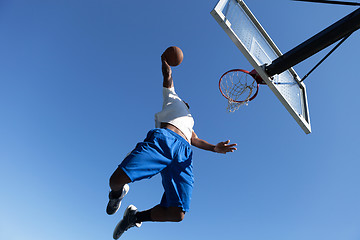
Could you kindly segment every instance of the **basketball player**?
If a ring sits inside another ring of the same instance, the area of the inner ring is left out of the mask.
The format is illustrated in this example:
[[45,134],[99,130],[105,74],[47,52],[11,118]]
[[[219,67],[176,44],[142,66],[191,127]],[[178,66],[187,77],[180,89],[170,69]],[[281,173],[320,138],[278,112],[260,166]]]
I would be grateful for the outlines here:
[[181,222],[184,218],[185,214],[189,209],[193,186],[192,159],[192,151],[190,145],[206,150],[224,154],[228,152],[232,152],[236,150],[236,144],[229,144],[230,140],[213,145],[199,138],[193,130],[194,121],[190,113],[188,104],[182,101],[175,92],[171,69],[163,54],[162,57],[163,87],[163,110],[155,115],[156,128],[148,132],[146,139],[142,142],[138,143],[133,151],[126,157],[113,174],[110,179],[110,185],[109,202],[107,206],[107,213],[110,215],[115,213],[119,208],[122,200],[129,190],[129,183],[148,178],[160,173],[162,177],[162,183],[165,190],[160,203],[147,211],[138,211],[136,207],[132,205],[128,206],[125,211],[123,219],[117,224],[113,234],[114,239],[118,239],[125,231],[134,226],[140,227],[142,223],[147,221],[160,222]]

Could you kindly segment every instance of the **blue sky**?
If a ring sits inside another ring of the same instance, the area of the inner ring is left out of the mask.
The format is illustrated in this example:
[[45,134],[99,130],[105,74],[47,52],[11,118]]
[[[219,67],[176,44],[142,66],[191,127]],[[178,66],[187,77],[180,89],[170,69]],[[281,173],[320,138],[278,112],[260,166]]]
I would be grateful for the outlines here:
[[[0,238],[8,240],[34,239],[112,239],[112,232],[127,205],[133,204],[141,210],[150,208],[159,202],[163,192],[160,177],[132,184],[118,214],[108,217],[105,212],[108,192],[108,179],[122,159],[154,126],[154,114],[162,108],[161,87],[162,81],[160,55],[168,46],[175,45],[181,47],[184,53],[184,62],[173,70],[176,89],[180,96],[190,104],[198,136],[212,143],[229,139],[238,144],[238,152],[222,155],[194,149],[194,168],[196,180],[190,212],[182,223],[146,223],[139,229],[130,229],[121,239],[237,239],[251,240],[274,239],[279,240],[360,239],[359,136],[358,90],[360,86],[358,79],[359,33],[355,33],[306,80],[313,133],[306,135],[268,88],[262,87],[257,98],[249,105],[232,114],[226,111],[226,101],[217,90],[218,78],[226,71],[233,68],[253,69],[209,13],[218,0],[175,1],[63,0],[59,1],[23,0],[2,0],[0,4],[0,204]],[[248,0],[247,4],[281,50],[285,52],[349,13],[356,8],[295,2],[286,0],[272,1]],[[295,69],[301,77],[324,55],[326,50],[296,66]]]

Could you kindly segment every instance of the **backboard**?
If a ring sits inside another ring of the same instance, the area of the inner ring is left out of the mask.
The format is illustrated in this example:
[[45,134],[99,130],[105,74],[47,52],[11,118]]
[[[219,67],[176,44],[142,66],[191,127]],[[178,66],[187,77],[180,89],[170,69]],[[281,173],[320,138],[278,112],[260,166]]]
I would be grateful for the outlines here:
[[265,66],[270,64],[282,54],[275,44],[257,20],[250,10],[242,0],[220,0],[212,11],[211,14],[235,44],[272,91],[303,130],[307,134],[311,132],[311,129],[305,83],[301,82],[299,77],[292,67],[280,74],[269,77],[265,71]]

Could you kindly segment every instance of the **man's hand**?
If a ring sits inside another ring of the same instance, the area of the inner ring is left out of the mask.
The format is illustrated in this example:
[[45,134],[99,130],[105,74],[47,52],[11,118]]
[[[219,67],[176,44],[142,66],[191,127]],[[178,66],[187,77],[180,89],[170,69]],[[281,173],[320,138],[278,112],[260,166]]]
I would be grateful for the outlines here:
[[229,144],[230,142],[230,140],[224,141],[226,142],[221,142],[216,145],[211,144],[206,141],[202,139],[198,138],[197,134],[193,131],[192,133],[191,142],[192,145],[197,147],[201,149],[215,152],[225,154],[228,152],[233,152],[238,149],[235,146],[238,144]]
[[170,88],[174,86],[173,83],[172,74],[172,70],[168,63],[167,62],[164,56],[164,55],[165,54],[161,55],[162,66],[163,80],[163,87]]
[[215,152],[225,154],[228,152],[233,152],[238,149],[234,146],[238,145],[236,143],[234,144],[229,144],[230,142],[230,140],[226,140],[228,141],[218,143],[215,147],[214,150]]
[[164,53],[162,56],[161,54],[162,68],[162,69],[164,77],[167,76],[171,76],[172,72],[172,70],[170,66],[167,62],[165,56],[164,58]]

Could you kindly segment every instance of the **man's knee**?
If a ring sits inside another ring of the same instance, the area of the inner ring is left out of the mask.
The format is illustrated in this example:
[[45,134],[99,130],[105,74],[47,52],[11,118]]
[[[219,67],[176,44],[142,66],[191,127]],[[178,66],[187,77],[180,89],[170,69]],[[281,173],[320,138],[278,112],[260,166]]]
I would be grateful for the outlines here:
[[183,208],[173,208],[172,211],[173,221],[175,222],[179,222],[183,221],[185,216],[185,212],[181,209]]
[[185,212],[181,211],[179,214],[177,221],[178,220],[177,222],[180,222],[184,220],[185,216]]

